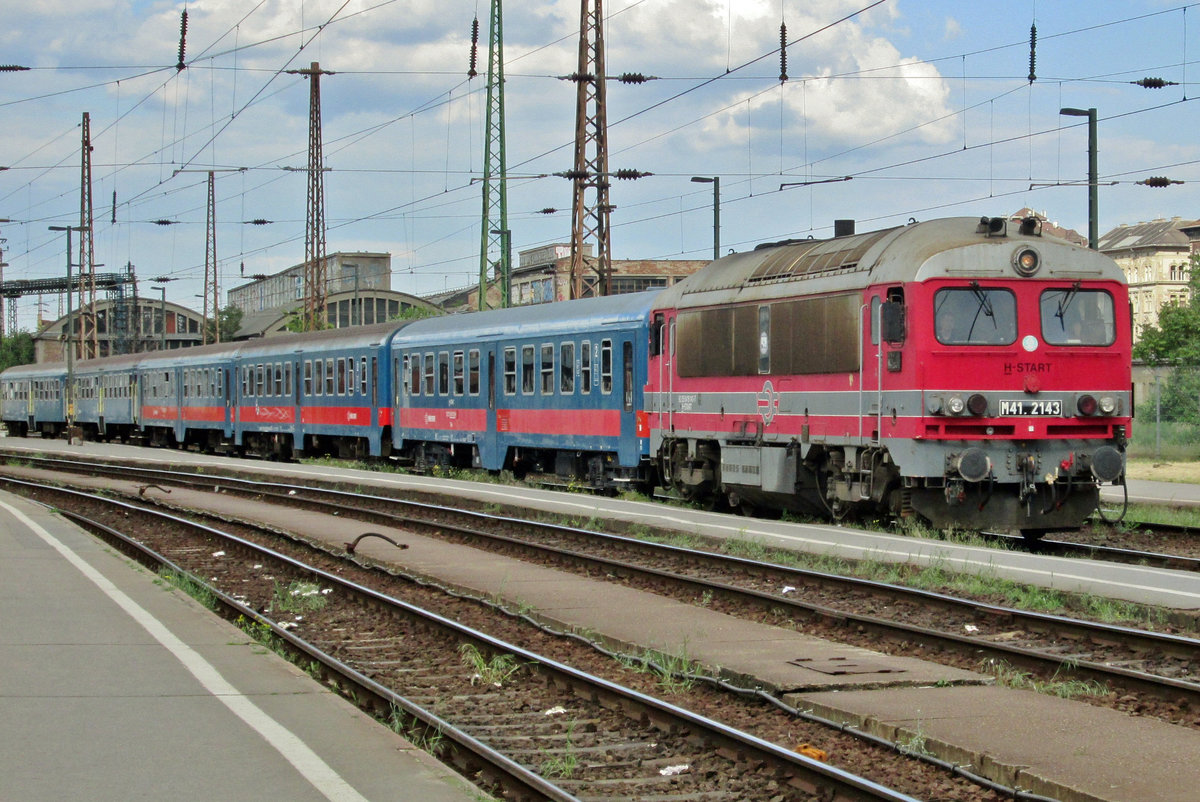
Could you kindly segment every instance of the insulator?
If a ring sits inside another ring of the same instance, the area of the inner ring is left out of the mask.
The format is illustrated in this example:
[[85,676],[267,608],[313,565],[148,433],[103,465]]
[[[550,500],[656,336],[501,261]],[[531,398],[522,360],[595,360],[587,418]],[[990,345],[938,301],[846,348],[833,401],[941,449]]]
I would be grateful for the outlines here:
[[656,78],[652,76],[646,76],[640,73],[623,73],[617,78],[621,83],[630,84],[641,84],[651,80],[656,80]]
[[270,224],[274,222],[263,218],[256,218],[251,220],[247,221],[247,224],[259,226],[264,225]]
[[176,67],[177,71],[182,71],[185,67],[184,61],[186,46],[186,40],[188,17],[188,12],[184,10],[181,16],[181,29],[177,63]]
[[27,71],[31,69],[31,68],[25,66],[17,65],[13,65],[0,65],[0,72],[4,72]]
[[1030,40],[1029,72],[1028,79],[1031,85],[1036,79],[1036,45],[1037,37],[1036,24],[1031,25]]
[[116,224],[116,215],[117,197],[117,193],[115,188],[112,193],[112,199],[111,218],[110,223],[114,225]]
[[644,177],[648,177],[653,175],[652,173],[639,171],[635,169],[618,169],[614,174],[617,179],[622,180],[635,180]]
[[557,213],[559,209],[552,207],[547,207],[539,210],[538,214],[548,215]]
[[560,76],[560,80],[565,80],[577,83],[586,82],[592,82],[594,79],[594,75],[590,73],[582,73],[577,72],[564,76]]
[[1157,188],[1166,187],[1175,184],[1181,184],[1185,182],[1171,179],[1161,176],[1153,176],[1142,181],[1136,182],[1141,185]]
[[154,224],[160,226],[167,226],[175,224],[177,221],[166,219],[158,219],[151,221]]
[[477,50],[479,31],[479,24],[478,17],[475,17],[472,22],[471,37],[471,47],[469,61],[469,69],[468,74],[469,78],[475,78],[478,74],[476,69],[477,59]]
[[788,81],[787,68],[787,45],[786,24],[781,22],[780,31],[780,72],[779,81],[784,82]]
[[1159,78],[1148,77],[1130,83],[1147,88],[1158,89],[1167,86],[1175,86],[1179,83]]
[[573,180],[582,180],[588,178],[591,174],[585,170],[575,170],[573,169],[556,173],[554,174],[558,176]]

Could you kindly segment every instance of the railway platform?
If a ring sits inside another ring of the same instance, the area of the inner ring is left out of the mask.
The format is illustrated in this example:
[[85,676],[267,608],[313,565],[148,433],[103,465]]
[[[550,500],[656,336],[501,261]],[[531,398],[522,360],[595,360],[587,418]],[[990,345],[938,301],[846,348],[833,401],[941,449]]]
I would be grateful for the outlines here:
[[422,800],[426,802],[462,802],[484,798],[467,781],[364,714],[180,592],[167,590],[156,578],[41,506],[4,492],[0,495],[0,798],[25,801],[70,799],[111,800],[190,798],[233,800]]
[[[1073,701],[980,684],[978,676],[939,674],[936,665],[906,677],[894,658],[862,650],[851,653],[768,628],[755,630],[711,610],[490,555],[479,561],[471,549],[371,525],[409,547],[400,552],[376,539],[364,540],[357,552],[482,597],[504,599],[559,627],[592,632],[611,644],[655,649],[687,658],[774,690],[796,706],[920,747],[942,758],[966,764],[997,781],[1068,802],[1191,802],[1200,783],[1200,732]],[[719,537],[740,537],[788,547],[878,559],[933,560],[1006,575],[1008,556],[1033,560],[1033,573],[1049,582],[1065,577],[1073,590],[1095,583],[1106,592],[1183,609],[1200,604],[1200,580],[1180,571],[1147,574],[1091,575],[1088,561],[1027,555],[895,538],[833,526],[805,526],[708,514],[666,506],[518,488],[303,465],[253,464],[254,470],[279,477],[334,480],[356,484],[433,491],[453,490],[486,501],[587,517],[611,517]],[[340,545],[362,530],[347,519],[288,510],[274,513],[288,529]],[[868,671],[834,680],[813,668],[818,648],[829,658],[861,659]],[[176,465],[183,461],[247,468],[246,462],[138,449],[145,464]],[[129,456],[129,448],[88,444],[68,450],[74,456]],[[245,504],[222,494],[202,493],[205,505]],[[269,510],[255,503],[240,512],[261,521]],[[170,499],[182,504],[184,492],[176,490]],[[1104,565],[1102,571],[1133,567]]]
[[[482,560],[471,548],[373,524],[369,527],[405,545],[401,551],[379,539],[363,540],[356,553],[480,598],[503,599],[555,628],[592,633],[611,645],[631,651],[648,648],[689,658],[747,686],[767,687],[795,706],[962,764],[998,782],[1067,802],[1186,802],[1200,785],[1200,732],[1095,706],[989,685],[982,676],[917,660],[826,642],[789,630],[737,620],[699,605],[690,605],[612,583],[595,581],[493,554]],[[365,529],[348,518],[282,508],[221,494],[175,488],[169,505],[201,506],[226,516],[251,518],[339,546]]]

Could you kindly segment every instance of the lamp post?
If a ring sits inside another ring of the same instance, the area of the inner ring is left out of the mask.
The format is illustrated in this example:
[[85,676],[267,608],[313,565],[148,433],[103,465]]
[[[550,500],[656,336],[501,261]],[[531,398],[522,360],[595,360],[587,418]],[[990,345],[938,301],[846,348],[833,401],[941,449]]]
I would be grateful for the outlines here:
[[501,263],[498,271],[500,282],[501,308],[508,308],[511,304],[510,294],[511,264],[511,230],[505,229],[492,229],[490,233],[500,236],[501,245]]
[[66,330],[66,363],[67,369],[65,394],[66,410],[65,418],[68,428],[73,425],[74,411],[73,365],[74,357],[74,310],[72,265],[71,261],[72,241],[71,232],[82,232],[88,230],[88,226],[49,226],[47,230],[56,231],[65,231],[67,243],[66,249],[67,293],[68,301]]
[[1088,158],[1089,240],[1089,247],[1094,250],[1098,248],[1098,179],[1097,156],[1097,108],[1082,109],[1074,108],[1061,108],[1059,114],[1065,116],[1087,117],[1088,123]]
[[689,180],[696,183],[711,183],[713,186],[713,259],[716,260],[720,258],[720,187],[719,176],[711,177],[693,177]]

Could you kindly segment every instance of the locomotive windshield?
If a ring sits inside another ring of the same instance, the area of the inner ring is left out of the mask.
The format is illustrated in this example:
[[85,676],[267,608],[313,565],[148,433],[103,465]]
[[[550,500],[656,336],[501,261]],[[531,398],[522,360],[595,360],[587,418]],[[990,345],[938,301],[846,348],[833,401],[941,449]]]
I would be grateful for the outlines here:
[[1015,342],[1017,329],[1015,296],[1011,291],[1003,289],[984,288],[974,283],[970,287],[939,290],[934,297],[934,317],[937,340],[945,345],[1007,345]]
[[1101,290],[1083,290],[1076,286],[1047,290],[1042,293],[1040,301],[1040,314],[1043,339],[1047,344],[1057,345],[1108,346],[1115,341],[1115,320],[1113,299],[1108,292]]

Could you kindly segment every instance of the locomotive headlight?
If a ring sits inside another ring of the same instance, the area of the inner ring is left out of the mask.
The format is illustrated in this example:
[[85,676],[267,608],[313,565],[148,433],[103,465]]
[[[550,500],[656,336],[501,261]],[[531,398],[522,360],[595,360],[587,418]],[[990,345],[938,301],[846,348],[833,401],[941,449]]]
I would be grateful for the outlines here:
[[1016,271],[1021,275],[1027,277],[1034,275],[1040,269],[1040,256],[1037,251],[1032,248],[1022,248],[1015,253],[1013,259],[1013,264]]
[[1104,415],[1112,415],[1115,413],[1117,406],[1116,399],[1111,396],[1102,396],[1099,401],[1099,411]]
[[947,408],[950,413],[956,415],[961,415],[965,408],[965,404],[961,396],[953,395],[947,401]]
[[1098,405],[1095,397],[1089,394],[1085,394],[1078,397],[1076,406],[1079,413],[1084,416],[1092,416],[1096,414]]
[[981,416],[987,412],[988,405],[986,397],[978,392],[970,396],[967,401],[967,408],[972,415]]

